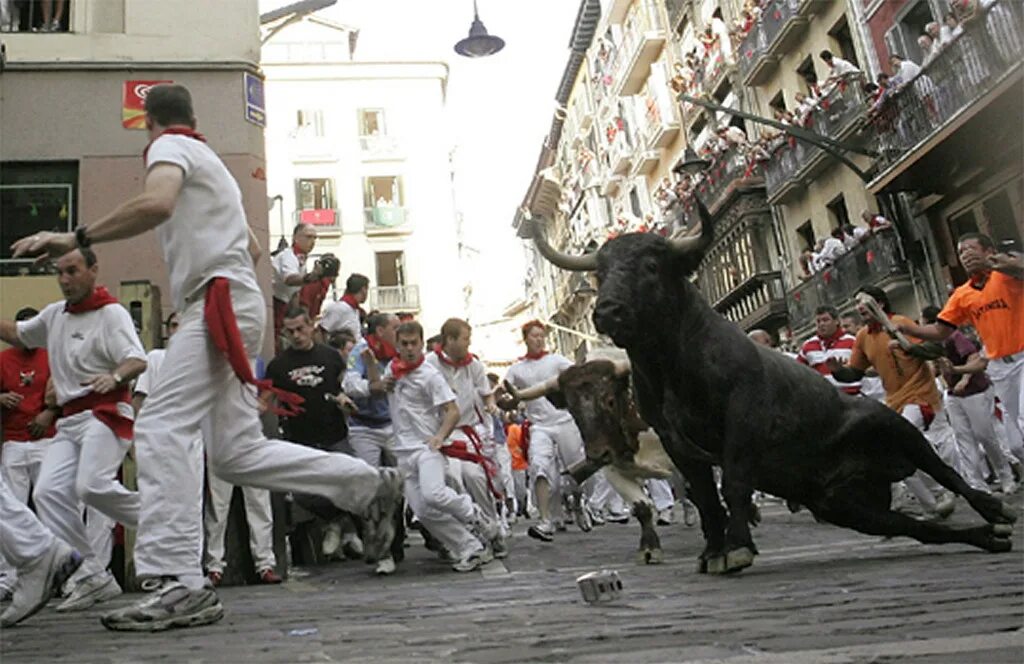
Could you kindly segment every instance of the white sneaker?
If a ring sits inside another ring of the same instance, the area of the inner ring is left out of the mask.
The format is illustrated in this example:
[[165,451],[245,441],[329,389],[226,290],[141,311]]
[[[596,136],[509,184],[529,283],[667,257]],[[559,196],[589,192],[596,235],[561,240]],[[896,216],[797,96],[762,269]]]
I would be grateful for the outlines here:
[[503,536],[499,536],[492,541],[491,545],[491,549],[493,553],[493,557],[497,559],[502,559],[507,558],[509,552],[507,539]]
[[85,610],[98,603],[117,597],[122,594],[122,590],[112,575],[109,571],[104,571],[85,578],[77,584],[69,597],[56,607],[57,612],[69,612]]
[[483,512],[479,505],[474,503],[473,508],[474,514],[471,528],[474,532],[484,543],[489,542],[500,535],[500,528],[498,523],[488,515]]
[[175,579],[164,580],[145,598],[139,602],[104,614],[101,618],[102,624],[108,629],[116,631],[138,631],[155,632],[177,627],[187,627],[210,624],[219,621],[223,616],[223,608],[216,593],[212,587],[206,586],[198,590],[191,590]]
[[452,565],[452,569],[458,572],[469,572],[477,569],[493,559],[493,554],[484,547],[475,551],[456,562]]
[[659,511],[657,517],[657,525],[662,526],[667,526],[674,523],[674,512],[672,506]]
[[379,560],[375,569],[375,573],[379,576],[385,576],[393,574],[396,570],[396,564],[393,558],[389,556],[390,557],[384,558]]
[[1003,495],[1008,496],[1016,492],[1019,485],[1011,479],[1007,482],[1001,485],[1001,491]]
[[323,532],[323,537],[321,549],[323,555],[328,558],[333,558],[340,548],[342,540],[341,535],[341,525],[337,522],[332,522],[325,525]]
[[55,539],[49,550],[39,559],[20,569],[18,581],[11,604],[0,617],[0,626],[9,627],[27,618],[42,609],[55,592],[78,568],[84,560],[80,554],[62,541]]
[[356,533],[352,532],[346,532],[341,537],[341,549],[347,559],[359,559],[363,557],[364,553],[363,543]]

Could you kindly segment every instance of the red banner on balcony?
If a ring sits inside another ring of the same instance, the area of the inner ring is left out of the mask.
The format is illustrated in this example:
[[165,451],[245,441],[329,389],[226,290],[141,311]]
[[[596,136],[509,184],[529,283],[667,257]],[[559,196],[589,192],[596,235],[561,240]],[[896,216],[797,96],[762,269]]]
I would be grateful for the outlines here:
[[333,209],[309,209],[300,211],[299,218],[300,222],[320,226],[332,226],[336,224],[336,211]]

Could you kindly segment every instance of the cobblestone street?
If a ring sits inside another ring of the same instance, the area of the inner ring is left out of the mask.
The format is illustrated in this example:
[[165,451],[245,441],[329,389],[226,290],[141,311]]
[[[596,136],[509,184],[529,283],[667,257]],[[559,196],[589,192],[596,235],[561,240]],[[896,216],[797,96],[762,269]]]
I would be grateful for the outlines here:
[[[1018,527],[1013,554],[991,555],[963,546],[923,546],[905,539],[885,541],[815,522],[807,513],[793,514],[770,503],[755,534],[761,553],[753,567],[733,578],[696,575],[693,564],[701,546],[698,529],[678,524],[661,529],[667,560],[660,566],[637,566],[633,560],[637,525],[606,525],[586,535],[572,529],[546,545],[527,538],[519,522],[510,558],[464,576],[449,571],[415,540],[396,576],[378,579],[361,563],[340,563],[299,573],[281,587],[226,587],[221,593],[228,615],[216,626],[146,635],[106,632],[98,623],[99,610],[62,617],[49,608],[26,624],[2,633],[3,664],[19,662],[328,662],[333,661],[414,662],[663,662],[702,661],[739,663],[954,662],[1020,662],[1024,656],[1022,539]],[[583,602],[574,580],[579,574],[604,567],[618,570],[625,586],[620,599],[596,607]],[[951,522],[963,524],[975,518],[961,501]],[[1012,501],[1020,508],[1020,493]]]

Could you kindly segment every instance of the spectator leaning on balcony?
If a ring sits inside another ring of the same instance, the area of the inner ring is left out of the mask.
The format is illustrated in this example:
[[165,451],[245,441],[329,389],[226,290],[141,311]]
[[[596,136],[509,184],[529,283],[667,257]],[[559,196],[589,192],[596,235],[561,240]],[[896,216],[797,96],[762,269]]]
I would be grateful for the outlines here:
[[279,344],[284,315],[292,301],[304,284],[314,282],[321,278],[320,266],[315,266],[311,273],[306,272],[305,261],[315,245],[317,237],[316,229],[311,224],[299,223],[294,229],[291,246],[278,253],[271,261],[273,269],[273,297],[275,345]]
[[940,35],[939,39],[940,43],[943,47],[957,37],[963,32],[963,28],[956,16],[953,12],[947,12],[943,18],[943,24],[940,28]]
[[920,66],[898,54],[892,54],[890,57],[890,64],[893,72],[891,81],[895,89],[901,88],[917,76],[921,70]]
[[1024,408],[1024,280],[1024,260],[1019,253],[999,252],[990,237],[980,233],[970,233],[960,236],[958,247],[960,261],[970,278],[954,291],[940,313],[935,324],[921,326],[910,323],[899,326],[904,332],[921,338],[944,341],[962,324],[972,323],[984,344],[984,355],[989,361],[987,371],[1006,413],[1004,420],[1011,450],[1018,460],[1024,461],[1024,440],[1022,436]]
[[938,55],[939,49],[938,43],[934,41],[932,37],[927,34],[922,34],[917,39],[917,43],[923,55],[922,67],[925,67]]
[[867,210],[864,210],[861,215],[861,219],[865,222],[871,232],[876,233],[880,231],[892,228],[892,224],[882,215],[873,213]]
[[820,57],[830,68],[829,74],[823,87],[824,94],[843,79],[852,75],[861,73],[861,70],[854,64],[840,57],[834,55],[828,50],[824,50],[820,52]]

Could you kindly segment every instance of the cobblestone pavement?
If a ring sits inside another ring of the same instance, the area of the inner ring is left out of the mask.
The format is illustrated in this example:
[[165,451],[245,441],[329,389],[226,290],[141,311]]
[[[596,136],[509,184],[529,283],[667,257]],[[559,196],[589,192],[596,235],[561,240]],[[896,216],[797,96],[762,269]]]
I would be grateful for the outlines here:
[[[520,521],[510,557],[471,574],[456,575],[416,543],[408,552],[407,561],[392,578],[374,578],[366,565],[350,562],[315,568],[281,586],[224,588],[221,594],[228,615],[215,626],[150,635],[109,633],[98,624],[99,609],[63,617],[49,608],[28,622],[0,634],[1,662],[337,662],[719,662],[731,664],[822,664],[860,662],[1018,663],[1024,660],[1024,539],[1018,526],[1012,554],[992,555],[960,545],[926,546],[907,540],[884,540],[817,523],[807,513],[793,514],[771,503],[754,535],[761,551],[753,567],[734,577],[711,577],[694,573],[700,530],[679,524],[662,529],[665,564],[639,567],[632,558],[639,534],[636,525],[606,525],[587,535],[571,529],[547,545],[528,539]],[[576,575],[603,567],[618,570],[624,584],[622,598],[594,607],[583,602],[575,583]],[[961,500],[951,522],[965,524],[977,519]],[[1020,492],[1010,501],[1020,510]]]

